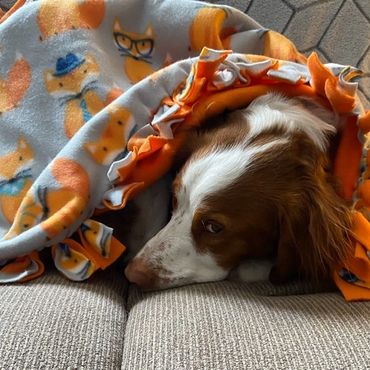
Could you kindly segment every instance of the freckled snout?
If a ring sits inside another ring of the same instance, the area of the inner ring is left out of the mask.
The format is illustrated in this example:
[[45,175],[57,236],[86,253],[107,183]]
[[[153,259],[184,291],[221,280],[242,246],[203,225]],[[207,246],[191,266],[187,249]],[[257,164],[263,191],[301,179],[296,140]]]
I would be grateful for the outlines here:
[[154,273],[145,263],[142,258],[134,258],[127,266],[125,270],[125,275],[128,280],[142,289],[150,290],[151,289],[155,289],[158,281],[158,277]]

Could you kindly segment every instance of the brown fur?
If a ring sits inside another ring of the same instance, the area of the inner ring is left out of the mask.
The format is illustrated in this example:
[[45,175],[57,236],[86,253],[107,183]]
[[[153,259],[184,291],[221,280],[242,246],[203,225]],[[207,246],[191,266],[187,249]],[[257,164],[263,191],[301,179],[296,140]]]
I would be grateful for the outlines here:
[[[324,278],[328,278],[335,265],[343,262],[350,248],[350,211],[335,191],[336,185],[331,175],[327,172],[328,164],[328,154],[323,152],[302,132],[287,133],[283,128],[274,128],[257,135],[248,145],[261,145],[285,136],[289,143],[275,146],[257,156],[253,166],[235,183],[227,189],[207,198],[199,208],[193,218],[192,233],[198,250],[212,252],[220,265],[228,269],[235,267],[244,258],[261,258],[276,257],[276,263],[270,274],[270,280],[275,283],[283,283],[297,276],[304,277],[317,281]],[[218,118],[193,134],[178,158],[179,166],[188,159],[202,156],[217,147],[224,148],[231,146],[245,138],[249,130],[249,126],[244,115],[239,112],[235,112],[226,116]],[[203,224],[203,220],[213,220],[225,226],[224,230],[218,234],[206,233]],[[175,193],[181,179],[182,170],[173,184]]]

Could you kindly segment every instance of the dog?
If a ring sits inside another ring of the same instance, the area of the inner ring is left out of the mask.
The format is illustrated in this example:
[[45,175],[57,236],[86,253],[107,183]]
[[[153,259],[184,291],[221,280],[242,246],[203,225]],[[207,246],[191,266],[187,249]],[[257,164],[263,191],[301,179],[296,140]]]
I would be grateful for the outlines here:
[[[340,187],[335,181],[330,171],[331,148],[329,142],[339,128],[335,115],[312,100],[299,98],[287,98],[278,94],[270,93],[254,100],[248,107],[211,119],[200,128],[189,133],[188,139],[176,159],[177,173],[172,185],[172,215],[168,223],[166,195],[159,195],[167,186],[156,185],[133,201],[131,212],[136,208],[136,217],[146,220],[134,230],[129,226],[128,248],[141,249],[130,261],[125,269],[125,275],[129,281],[144,289],[160,289],[195,283],[223,280],[240,264],[251,271],[243,273],[249,278],[267,276],[272,283],[281,284],[296,278],[305,278],[313,280],[329,279],[334,266],[344,260],[350,249],[351,212],[348,206],[339,195]],[[252,261],[272,261],[259,264]],[[135,233],[141,237],[131,237]],[[145,232],[145,223],[149,232]]]

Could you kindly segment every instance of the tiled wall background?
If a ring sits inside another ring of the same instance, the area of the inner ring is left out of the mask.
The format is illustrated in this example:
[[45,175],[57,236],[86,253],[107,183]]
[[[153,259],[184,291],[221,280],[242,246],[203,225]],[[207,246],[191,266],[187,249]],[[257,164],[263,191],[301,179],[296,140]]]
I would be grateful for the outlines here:
[[13,0],[0,0],[0,8],[4,11],[5,11],[9,10],[11,6],[12,6],[15,1]]
[[[231,5],[246,13],[267,28],[273,29],[284,34],[294,42],[299,50],[307,54],[315,50],[324,62],[334,62],[347,65],[348,64],[356,66],[367,72],[370,72],[370,0],[211,0],[212,3]],[[364,78],[360,85],[360,91],[370,107],[370,78]]]

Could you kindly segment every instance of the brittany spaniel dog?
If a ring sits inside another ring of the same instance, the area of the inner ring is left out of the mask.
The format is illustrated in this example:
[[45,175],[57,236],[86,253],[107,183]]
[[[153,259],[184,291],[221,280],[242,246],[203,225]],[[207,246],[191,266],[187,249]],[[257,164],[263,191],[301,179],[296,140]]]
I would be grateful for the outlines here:
[[[243,268],[251,269],[241,275],[259,278],[265,274],[274,283],[283,283],[299,276],[315,280],[330,277],[333,266],[344,259],[349,249],[350,229],[350,211],[337,193],[338,187],[329,172],[330,155],[328,138],[336,132],[335,117],[312,101],[299,99],[290,99],[272,93],[256,99],[247,108],[229,113],[211,120],[199,129],[191,133],[189,139],[177,159],[179,169],[172,185],[173,200],[172,215],[168,223],[166,197],[160,194],[163,186],[155,186],[136,200],[136,207],[145,209],[142,213],[148,232],[143,232],[143,223],[136,231],[130,228],[132,244],[146,243],[126,267],[125,274],[129,281],[145,289],[159,289],[199,282],[215,281],[225,279],[229,273],[244,261]],[[270,260],[273,264],[265,263],[256,266],[255,260]],[[148,215],[148,201],[152,208]]]

